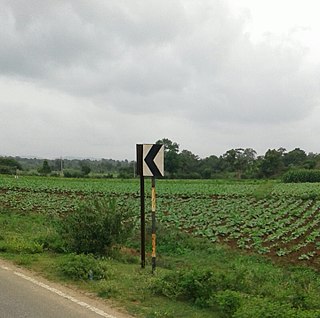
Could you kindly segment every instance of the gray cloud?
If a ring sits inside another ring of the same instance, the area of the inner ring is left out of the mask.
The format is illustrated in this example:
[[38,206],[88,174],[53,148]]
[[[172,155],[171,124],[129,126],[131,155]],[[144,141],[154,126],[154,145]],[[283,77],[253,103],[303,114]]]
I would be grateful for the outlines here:
[[[319,68],[312,69],[305,67],[305,49],[291,38],[277,38],[270,35],[261,43],[253,43],[245,30],[249,15],[235,17],[222,1],[165,0],[135,1],[59,0],[43,1],[39,0],[19,1],[0,0],[0,76],[34,83],[38,86],[66,93],[77,98],[83,98],[100,109],[117,113],[121,116],[161,115],[213,129],[218,123],[252,125],[266,125],[299,121],[311,114],[319,101]],[[57,117],[44,118],[39,111],[35,116],[38,123],[52,123],[59,118],[58,111],[50,110],[51,114],[56,112]],[[91,126],[82,121],[83,126]]]

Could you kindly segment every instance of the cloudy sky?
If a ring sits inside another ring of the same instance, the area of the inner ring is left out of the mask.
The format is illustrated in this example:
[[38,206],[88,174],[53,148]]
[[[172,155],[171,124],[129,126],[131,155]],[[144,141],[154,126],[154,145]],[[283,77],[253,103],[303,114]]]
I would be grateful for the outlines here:
[[180,150],[187,149],[203,158],[212,154],[220,155],[232,148],[252,147],[261,155],[269,148],[284,147],[289,151],[298,146],[308,152],[320,152],[320,21],[319,17],[320,5],[318,0],[75,0],[0,0],[0,155],[38,156],[43,158],[72,157],[125,159],[134,160],[136,143],[154,143],[157,139],[168,138],[180,144]]

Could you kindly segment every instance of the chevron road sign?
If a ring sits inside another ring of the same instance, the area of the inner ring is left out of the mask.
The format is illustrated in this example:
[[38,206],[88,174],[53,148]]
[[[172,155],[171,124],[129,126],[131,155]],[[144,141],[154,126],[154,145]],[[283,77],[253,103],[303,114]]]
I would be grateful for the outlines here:
[[164,145],[154,144],[137,144],[137,173],[138,175],[154,177],[164,177]]
[[144,177],[151,177],[152,185],[152,273],[154,273],[156,266],[156,219],[155,215],[156,209],[156,202],[155,179],[157,177],[164,177],[164,145],[154,144],[136,144],[137,154],[137,173],[140,177],[140,200],[141,234],[141,267],[145,269],[145,239],[146,235],[145,228],[145,196]]

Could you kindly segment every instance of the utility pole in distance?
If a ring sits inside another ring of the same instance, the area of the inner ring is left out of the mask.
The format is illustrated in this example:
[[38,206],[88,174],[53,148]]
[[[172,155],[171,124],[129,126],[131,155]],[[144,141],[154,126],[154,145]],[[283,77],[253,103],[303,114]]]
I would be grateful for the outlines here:
[[63,160],[61,156],[60,159],[60,176],[63,177]]

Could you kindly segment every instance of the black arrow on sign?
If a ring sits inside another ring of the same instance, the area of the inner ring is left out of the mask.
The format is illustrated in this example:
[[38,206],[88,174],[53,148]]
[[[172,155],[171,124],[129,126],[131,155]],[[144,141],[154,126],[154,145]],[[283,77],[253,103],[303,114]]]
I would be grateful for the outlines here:
[[155,158],[162,146],[163,145],[158,144],[154,144],[149,151],[144,160],[150,170],[154,177],[155,176],[162,176],[162,175],[160,171],[154,161]]

